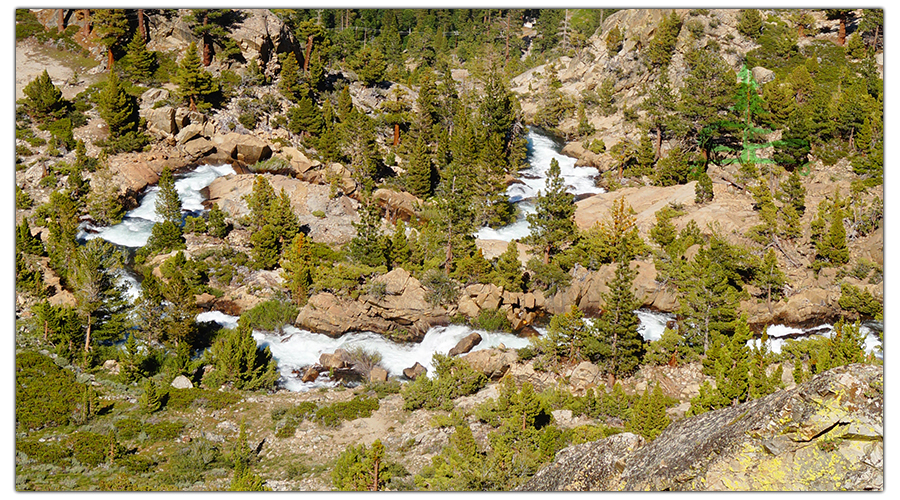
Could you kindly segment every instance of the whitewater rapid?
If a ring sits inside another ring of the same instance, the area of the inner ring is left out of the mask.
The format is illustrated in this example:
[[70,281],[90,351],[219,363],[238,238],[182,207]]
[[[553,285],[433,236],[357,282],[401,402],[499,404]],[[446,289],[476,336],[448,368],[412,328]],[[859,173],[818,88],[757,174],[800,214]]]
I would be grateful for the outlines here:
[[[156,211],[156,202],[159,191],[158,185],[147,188],[138,207],[126,213],[122,222],[113,226],[97,228],[88,224],[83,225],[78,235],[79,239],[101,238],[119,246],[137,248],[146,245],[151,233],[153,225],[159,220]],[[176,176],[175,186],[182,203],[183,215],[197,215],[204,211],[202,190],[210,185],[216,178],[236,173],[231,165],[201,165],[194,170],[183,175]]]
[[[473,351],[502,346],[517,349],[530,345],[530,339],[506,333],[481,331],[460,324],[431,328],[420,343],[398,343],[372,332],[356,332],[334,338],[286,325],[281,334],[254,330],[253,335],[259,347],[268,347],[277,363],[281,377],[279,383],[290,391],[305,391],[338,384],[323,377],[312,383],[301,383],[298,372],[303,368],[318,363],[320,355],[340,348],[348,350],[358,348],[381,355],[381,365],[393,376],[401,376],[403,369],[411,367],[418,362],[433,373],[432,356],[436,353],[447,354],[462,338],[477,330],[483,340]],[[544,187],[550,159],[557,158],[569,191],[577,195],[602,193],[594,184],[595,169],[574,167],[575,159],[559,154],[559,145],[551,138],[532,131],[528,134],[531,168],[520,171],[522,182],[510,185],[507,192],[523,214],[517,222],[500,229],[483,228],[476,235],[481,238],[509,241],[526,236],[530,231],[523,215],[534,212],[533,200]],[[154,186],[146,190],[139,206],[128,213],[121,224],[105,228],[94,228],[84,225],[79,236],[84,239],[100,237],[117,245],[134,248],[145,245],[157,218],[155,209],[158,187]],[[198,215],[203,212],[204,190],[215,178],[236,173],[230,165],[203,165],[191,172],[177,176],[175,184],[186,215]],[[639,309],[636,313],[640,321],[639,332],[646,341],[655,341],[660,338],[668,322],[675,319],[675,315]],[[826,336],[834,331],[830,324],[804,330],[778,325],[769,326],[769,348],[778,353],[788,336],[812,332]],[[224,328],[236,328],[238,318],[218,311],[211,311],[198,314],[197,321],[214,322]],[[866,336],[866,350],[880,356],[880,343],[877,337],[878,325],[865,325],[861,327]],[[133,275],[123,271],[119,281],[125,286],[127,296],[133,301],[140,295],[140,285]],[[537,328],[539,336],[546,333],[545,328]],[[760,341],[750,340],[752,346]]]
[[577,196],[603,193],[603,189],[596,186],[595,181],[598,172],[596,168],[576,166],[576,159],[560,153],[561,145],[552,138],[530,129],[527,135],[527,157],[531,167],[519,171],[519,179],[508,187],[506,193],[512,203],[519,207],[519,215],[515,223],[499,228],[483,227],[474,235],[481,240],[500,240],[508,242],[526,237],[530,232],[529,226],[525,215],[536,213],[533,201],[542,192],[546,191],[546,181],[552,159],[556,159],[560,167],[560,172],[569,193]]

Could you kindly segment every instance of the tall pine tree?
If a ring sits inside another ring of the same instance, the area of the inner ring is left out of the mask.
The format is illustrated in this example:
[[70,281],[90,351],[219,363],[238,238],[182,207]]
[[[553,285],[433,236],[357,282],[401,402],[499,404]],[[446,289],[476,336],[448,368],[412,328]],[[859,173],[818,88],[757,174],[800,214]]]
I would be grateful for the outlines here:
[[544,264],[548,264],[551,257],[557,253],[566,245],[573,240],[577,231],[574,221],[575,206],[573,195],[567,192],[558,161],[553,157],[548,173],[545,191],[541,192],[536,202],[536,213],[526,216],[531,232],[526,241],[541,249]]

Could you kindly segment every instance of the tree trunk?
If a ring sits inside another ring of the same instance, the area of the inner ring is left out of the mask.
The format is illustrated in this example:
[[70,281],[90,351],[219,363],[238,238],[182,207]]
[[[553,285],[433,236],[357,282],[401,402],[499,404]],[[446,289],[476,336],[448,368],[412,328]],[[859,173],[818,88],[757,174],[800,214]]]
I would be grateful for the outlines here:
[[84,25],[81,30],[81,34],[83,38],[87,38],[91,32],[90,13],[90,9],[82,9]]
[[374,474],[373,483],[370,491],[378,491],[379,475],[379,471],[380,461],[377,457],[374,462],[374,468],[373,472]]
[[[209,36],[205,31],[202,36],[202,60],[204,67],[208,67],[211,63],[212,57],[212,52],[211,41]],[[208,26],[208,14],[205,14],[203,20],[203,26]]]
[[194,96],[190,96],[190,101],[189,110],[193,112],[197,110]]
[[400,136],[399,123],[395,123],[394,125],[393,136],[393,145],[396,146],[398,145],[400,141],[399,142]]
[[661,155],[661,144],[662,140],[661,127],[656,127],[655,151],[655,160],[659,160]]
[[114,62],[114,56],[112,48],[108,48],[108,71],[112,71],[113,66]]
[[57,29],[58,33],[64,32],[65,27],[65,13],[66,9],[58,9],[57,22]]
[[147,31],[145,23],[144,9],[137,9],[138,25],[138,29],[141,37],[145,42],[148,38],[147,35]]
[[304,59],[304,71],[308,73],[309,64],[309,60],[311,55],[311,51],[313,46],[314,35],[310,35],[307,40]]
[[839,45],[844,46],[846,39],[846,19],[843,17],[840,18],[838,38]]
[[88,315],[87,326],[85,341],[85,352],[89,352],[90,350],[91,338],[91,328],[92,328],[90,315]]

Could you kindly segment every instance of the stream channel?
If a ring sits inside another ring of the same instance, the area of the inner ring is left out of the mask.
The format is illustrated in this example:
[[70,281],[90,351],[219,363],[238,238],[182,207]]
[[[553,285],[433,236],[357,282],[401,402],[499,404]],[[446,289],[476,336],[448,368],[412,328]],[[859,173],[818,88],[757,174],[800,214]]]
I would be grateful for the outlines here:
[[[496,347],[502,344],[509,348],[521,348],[530,344],[529,339],[512,334],[477,330],[464,325],[432,327],[420,343],[396,343],[374,332],[354,332],[335,338],[286,325],[281,334],[254,330],[253,335],[260,347],[269,347],[281,374],[278,385],[292,391],[304,391],[338,384],[323,377],[314,382],[304,383],[298,378],[302,368],[317,363],[321,354],[333,352],[337,348],[350,349],[358,347],[382,355],[381,365],[394,377],[401,376],[403,370],[418,362],[433,373],[432,356],[436,353],[446,354],[460,340],[474,331],[478,331],[483,340],[472,351]],[[516,222],[498,229],[482,228],[476,234],[477,238],[510,241],[528,236],[529,230],[525,215],[534,212],[533,201],[544,188],[551,159],[557,159],[569,192],[579,198],[603,192],[594,182],[597,172],[596,168],[575,166],[576,159],[560,154],[562,145],[557,139],[533,129],[528,132],[528,160],[530,167],[519,171],[519,181],[510,185],[507,190],[508,197],[519,207],[519,216]],[[156,219],[155,208],[158,186],[147,188],[138,207],[128,212],[120,224],[104,228],[83,227],[79,239],[102,238],[121,247],[136,249],[146,244]],[[175,184],[186,216],[196,216],[204,212],[202,191],[218,177],[236,174],[230,165],[202,165],[190,172],[177,175]],[[802,329],[773,324],[768,330],[770,348],[778,352],[786,339],[812,335],[830,335],[833,331],[831,325],[825,324],[814,328]],[[640,320],[640,331],[645,340],[652,341],[659,339],[668,321],[675,318],[672,314],[642,309],[636,312]],[[236,327],[238,318],[218,311],[209,311],[198,314],[197,321],[216,323],[226,328]],[[866,335],[866,350],[878,352],[877,330],[883,328],[882,323],[866,323],[861,328]],[[140,293],[140,284],[134,275],[126,271],[121,274],[129,296],[133,301]],[[539,327],[537,331],[543,335],[546,331]]]

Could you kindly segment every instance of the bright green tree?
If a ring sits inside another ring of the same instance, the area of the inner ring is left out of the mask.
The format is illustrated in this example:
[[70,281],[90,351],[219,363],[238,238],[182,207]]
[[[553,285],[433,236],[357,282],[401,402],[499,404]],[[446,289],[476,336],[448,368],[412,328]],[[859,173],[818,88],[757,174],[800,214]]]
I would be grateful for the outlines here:
[[94,27],[93,32],[97,37],[101,45],[106,48],[108,56],[108,62],[107,69],[112,72],[114,61],[114,49],[118,48],[129,31],[128,22],[125,9],[95,9],[91,21]]
[[629,267],[628,262],[619,262],[616,266],[615,277],[608,283],[609,291],[601,296],[605,305],[600,315],[593,323],[591,329],[600,344],[598,359],[612,380],[629,375],[636,370],[644,354],[645,348],[643,339],[638,330],[640,322],[635,312],[641,304],[631,289],[637,272]]
[[313,258],[309,243],[303,233],[297,233],[292,242],[286,247],[281,260],[282,272],[292,299],[299,306],[306,305],[309,289],[313,282]]
[[682,26],[682,21],[673,9],[669,16],[665,17],[660,23],[654,35],[650,40],[646,50],[646,56],[651,65],[655,67],[667,68],[671,60],[676,41]]
[[368,87],[378,83],[384,79],[385,72],[387,65],[385,58],[381,51],[371,45],[367,45],[358,52],[355,57],[355,63],[352,65],[363,84]]
[[550,163],[545,190],[540,193],[535,203],[535,214],[528,214],[526,218],[529,224],[530,234],[526,239],[527,243],[532,244],[541,249],[544,264],[548,264],[552,255],[556,254],[576,237],[577,231],[574,221],[575,206],[573,195],[567,192],[558,161],[554,157]]
[[175,82],[181,95],[189,104],[191,110],[196,111],[199,107],[204,108],[208,107],[208,99],[219,90],[215,78],[201,67],[196,45],[193,41],[188,48],[178,67],[175,77]]
[[23,90],[25,97],[19,101],[23,106],[26,113],[34,120],[39,123],[46,123],[61,118],[65,112],[68,103],[63,99],[61,90],[53,84],[48,72],[44,70],[40,75],[26,85]]
[[293,102],[299,102],[301,98],[305,97],[309,89],[305,82],[301,79],[299,65],[293,52],[288,52],[283,60],[278,85],[280,93]]
[[44,247],[39,237],[32,234],[28,219],[24,218],[21,224],[16,225],[15,236],[15,248],[16,252],[20,252],[32,255],[40,256],[45,254]]
[[635,402],[631,412],[631,418],[627,421],[626,429],[630,432],[636,433],[651,441],[658,437],[668,426],[671,422],[666,412],[666,398],[658,384],[655,384],[652,393],[647,386],[641,397]]
[[124,67],[127,74],[138,81],[146,81],[153,76],[153,72],[157,64],[156,56],[155,52],[151,52],[147,48],[145,39],[138,34],[133,36],[126,48],[126,54],[121,62]]
[[279,375],[276,363],[273,359],[269,348],[259,349],[252,335],[252,331],[245,319],[240,318],[237,327],[221,333],[210,349],[210,353],[215,363],[216,371],[215,380],[221,383],[231,383],[237,390],[259,390],[272,388]]
[[182,225],[181,201],[175,186],[174,173],[167,167],[161,172],[158,183],[158,191],[155,210],[158,220],[153,226],[147,245],[152,251],[163,252],[184,248]]
[[92,350],[94,344],[101,341],[118,340],[125,328],[129,306],[122,287],[118,282],[116,271],[122,268],[121,256],[113,245],[101,239],[97,238],[89,241],[78,249],[73,268],[69,268],[69,278],[75,298],[76,306],[84,326],[84,348],[86,352]]
[[408,162],[408,167],[406,175],[406,182],[407,190],[414,195],[421,198],[426,198],[432,194],[432,180],[433,170],[431,158],[428,151],[424,134],[420,134],[413,149]]
[[276,228],[271,224],[266,224],[252,234],[250,240],[252,247],[251,252],[255,268],[260,269],[271,269],[277,264],[280,253],[280,248]]
[[127,133],[137,131],[139,119],[136,99],[127,93],[115,72],[110,72],[105,89],[98,96],[98,112],[101,118],[107,123],[111,135],[115,138],[122,137]]
[[519,258],[517,244],[514,240],[507,244],[507,250],[497,258],[494,270],[491,274],[491,282],[507,290],[516,292],[521,291],[524,285],[524,279]]
[[762,33],[763,19],[758,9],[742,9],[739,15],[737,29],[743,35],[754,40],[758,39]]

